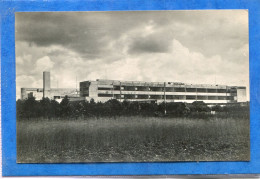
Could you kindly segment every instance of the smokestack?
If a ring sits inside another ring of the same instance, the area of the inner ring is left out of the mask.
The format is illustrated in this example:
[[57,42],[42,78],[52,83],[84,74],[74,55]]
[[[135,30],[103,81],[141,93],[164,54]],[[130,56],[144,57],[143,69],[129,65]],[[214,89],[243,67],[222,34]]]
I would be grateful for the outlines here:
[[50,99],[49,95],[51,87],[50,84],[50,72],[46,71],[44,71],[43,74],[43,97],[46,98],[44,97],[49,97]]

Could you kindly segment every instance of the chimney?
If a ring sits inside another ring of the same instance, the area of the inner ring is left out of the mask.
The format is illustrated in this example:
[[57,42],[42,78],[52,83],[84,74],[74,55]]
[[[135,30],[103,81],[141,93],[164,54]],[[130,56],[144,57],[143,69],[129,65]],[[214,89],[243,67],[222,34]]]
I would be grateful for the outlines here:
[[50,88],[51,90],[50,81],[50,72],[46,71],[44,71],[43,74],[43,97],[46,98],[46,97],[50,98],[49,94],[50,96]]

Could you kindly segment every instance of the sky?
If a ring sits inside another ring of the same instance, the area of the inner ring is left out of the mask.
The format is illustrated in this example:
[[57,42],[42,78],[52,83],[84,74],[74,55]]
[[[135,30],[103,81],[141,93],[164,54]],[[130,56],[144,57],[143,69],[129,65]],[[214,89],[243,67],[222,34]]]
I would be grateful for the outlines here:
[[16,95],[19,99],[21,87],[37,87],[42,88],[42,71],[51,71],[51,88],[74,88],[79,87],[78,82],[83,81],[101,79],[165,82],[179,82],[197,84],[212,84],[246,86],[249,92],[249,54],[248,31],[248,10],[194,10],[192,11],[121,11],[99,12],[19,12],[15,14],[16,78],[16,84],[17,88]]

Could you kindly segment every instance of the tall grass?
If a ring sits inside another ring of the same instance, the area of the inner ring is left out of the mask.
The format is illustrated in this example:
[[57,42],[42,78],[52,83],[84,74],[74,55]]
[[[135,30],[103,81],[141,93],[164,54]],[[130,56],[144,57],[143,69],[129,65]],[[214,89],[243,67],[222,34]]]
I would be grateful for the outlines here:
[[249,160],[249,119],[217,118],[209,120],[201,119],[179,118],[141,117],[93,118],[86,120],[82,119],[76,120],[60,120],[56,119],[48,120],[43,119],[33,120],[21,120],[17,121],[17,161],[21,163],[48,163],[71,162],[134,162],[157,161],[226,161]]

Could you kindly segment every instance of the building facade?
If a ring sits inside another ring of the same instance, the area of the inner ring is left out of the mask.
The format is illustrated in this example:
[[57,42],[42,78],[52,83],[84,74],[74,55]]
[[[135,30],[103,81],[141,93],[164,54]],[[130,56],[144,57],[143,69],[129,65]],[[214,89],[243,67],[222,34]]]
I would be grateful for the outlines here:
[[53,99],[57,100],[59,102],[66,96],[67,96],[73,100],[78,100],[79,98],[79,93],[77,89],[75,88],[51,88],[50,72],[45,71],[44,73],[43,71],[43,88],[21,88],[21,100],[26,99],[29,97],[35,97],[36,100],[40,100],[44,97],[46,98]]
[[104,102],[110,99],[116,99],[120,101],[126,100],[129,101],[148,101],[160,103],[163,102],[182,102],[191,103],[195,101],[203,101],[206,103],[238,103],[247,101],[246,91],[246,87],[242,86],[211,85],[197,84],[190,84],[171,82],[151,82],[129,81],[104,80],[99,79],[95,81],[88,81],[80,82],[80,96],[84,98],[89,101],[89,100],[93,99],[97,102]]

